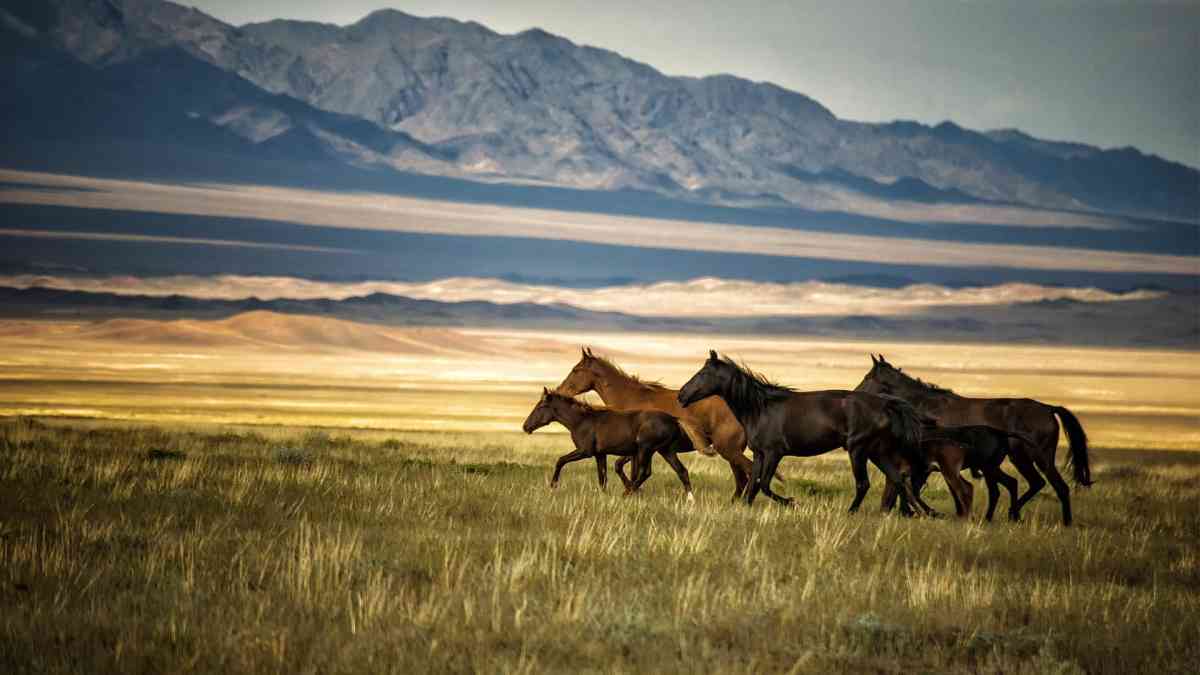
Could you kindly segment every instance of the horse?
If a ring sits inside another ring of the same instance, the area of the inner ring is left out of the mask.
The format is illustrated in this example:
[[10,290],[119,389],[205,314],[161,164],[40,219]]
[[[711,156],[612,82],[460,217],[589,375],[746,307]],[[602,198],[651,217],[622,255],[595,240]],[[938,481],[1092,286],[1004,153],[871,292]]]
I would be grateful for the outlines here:
[[[735,501],[743,494],[751,473],[752,463],[745,455],[746,439],[744,430],[725,402],[718,397],[708,397],[684,409],[677,400],[678,391],[656,382],[647,382],[627,373],[608,359],[594,355],[590,348],[583,348],[580,359],[555,391],[573,397],[588,391],[596,391],[607,407],[618,410],[651,409],[665,412],[677,418],[697,449],[703,454],[710,448],[727,461],[735,481],[735,489],[731,499]],[[624,482],[623,465],[630,460],[623,456],[614,467]]]
[[1070,527],[1072,521],[1070,490],[1055,464],[1060,427],[1065,431],[1069,442],[1068,465],[1073,468],[1075,482],[1084,487],[1092,485],[1087,436],[1077,418],[1066,407],[1049,405],[1033,399],[963,397],[949,390],[908,375],[886,361],[883,355],[871,356],[873,365],[855,391],[898,396],[944,425],[984,425],[1027,436],[1010,445],[1009,459],[1030,484],[1009,514],[1019,520],[1020,510],[1049,482],[1061,503],[1063,524]]
[[907,501],[930,516],[938,514],[917,499],[906,474],[910,470],[925,471],[925,461],[917,451],[922,420],[915,409],[900,399],[842,390],[802,392],[772,382],[727,358],[710,351],[708,360],[677,394],[678,402],[685,407],[709,396],[721,396],[746,431],[754,457],[752,474],[743,500],[751,506],[760,489],[778,503],[791,504],[793,499],[774,494],[770,489],[770,480],[783,456],[815,456],[843,447],[849,452],[856,485],[856,493],[849,512],[856,512],[870,486],[867,471],[868,459],[899,487]]
[[[1009,452],[1011,438],[1025,443],[1032,440],[1026,435],[979,425],[945,427],[935,424],[927,424],[923,429],[921,447],[928,459],[937,464],[955,501],[956,513],[961,518],[969,517],[972,507],[973,485],[961,479],[960,472],[969,468],[973,474],[985,477],[989,498],[985,520],[992,521],[998,500],[998,485],[1004,485],[1010,496],[1009,518],[1016,521],[1017,480],[1001,470],[1000,466]],[[881,505],[884,511],[891,511],[898,495],[890,482],[886,485]],[[927,476],[917,473],[912,476],[914,492],[918,500]]]
[[663,412],[650,410],[620,411],[594,407],[588,404],[543,388],[543,395],[522,425],[527,434],[556,421],[569,430],[576,449],[557,460],[550,487],[557,488],[562,469],[568,463],[591,457],[596,459],[599,485],[606,487],[606,455],[635,456],[635,478],[631,483],[622,475],[627,495],[637,491],[651,473],[650,465],[653,453],[658,452],[678,475],[689,502],[695,501],[689,475],[676,453],[695,449],[675,418]]

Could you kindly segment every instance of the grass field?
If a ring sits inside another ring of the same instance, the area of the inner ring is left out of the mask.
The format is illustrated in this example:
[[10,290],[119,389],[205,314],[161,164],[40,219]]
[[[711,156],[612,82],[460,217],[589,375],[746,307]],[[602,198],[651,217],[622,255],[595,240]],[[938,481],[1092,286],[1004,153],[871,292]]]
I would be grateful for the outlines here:
[[[591,464],[570,465],[557,492],[546,488],[553,457],[568,450],[566,437],[552,434],[335,432],[283,428],[157,427],[7,418],[0,425],[0,672],[698,672],[1186,672],[1200,659],[1195,617],[1200,616],[1200,456],[1190,453],[1099,449],[1095,458],[1096,487],[1075,490],[1077,528],[1061,528],[1057,501],[1046,491],[1026,509],[1026,522],[987,524],[972,522],[906,520],[869,510],[848,516],[852,479],[842,452],[811,460],[786,460],[787,492],[798,497],[798,508],[730,506],[727,470],[715,460],[689,456],[699,503],[686,506],[674,477],[661,465],[642,496],[622,499],[616,486],[601,494]],[[941,480],[927,492],[942,511],[952,510]],[[882,482],[874,473],[873,505]]]

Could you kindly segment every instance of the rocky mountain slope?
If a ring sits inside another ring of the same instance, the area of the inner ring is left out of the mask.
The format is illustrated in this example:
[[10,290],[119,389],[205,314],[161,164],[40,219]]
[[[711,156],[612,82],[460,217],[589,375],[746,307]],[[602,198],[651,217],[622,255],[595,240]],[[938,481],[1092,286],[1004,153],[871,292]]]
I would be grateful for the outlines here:
[[[914,123],[866,124],[841,120],[811,98],[776,86],[724,75],[701,78],[671,77],[610,51],[579,45],[537,29],[505,36],[478,24],[380,10],[347,27],[283,20],[234,28],[193,9],[158,0],[2,0],[0,24],[40,45],[52,45],[91,67],[127,80],[144,76],[138,65],[171,49],[253,85],[260,93],[187,112],[254,145],[270,144],[274,152],[329,155],[359,164],[492,180],[535,181],[598,189],[637,188],[709,201],[795,204],[815,209],[840,209],[857,199],[935,202],[992,201],[1058,208],[1099,210],[1194,220],[1200,218],[1200,171],[1131,149],[1104,150],[1086,145],[1043,141],[1012,130],[978,133],[947,122],[933,127]],[[173,91],[154,93],[164,103],[189,90],[200,100],[210,95],[191,78],[180,77]],[[317,119],[311,110],[345,117]],[[303,102],[302,112],[284,101]]]

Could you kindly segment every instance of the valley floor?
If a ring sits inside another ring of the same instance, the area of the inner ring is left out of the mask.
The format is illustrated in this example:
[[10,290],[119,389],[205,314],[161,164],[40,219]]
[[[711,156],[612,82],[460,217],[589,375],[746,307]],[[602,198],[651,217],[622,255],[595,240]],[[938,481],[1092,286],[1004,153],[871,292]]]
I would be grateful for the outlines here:
[[[718,460],[689,456],[699,503],[686,505],[674,477],[661,464],[641,497],[623,498],[616,484],[600,492],[591,463],[570,465],[557,492],[546,488],[553,458],[567,450],[565,437],[553,434],[308,431],[292,428],[170,427],[10,418],[0,421],[0,666],[3,672],[844,672],[1186,672],[1200,656],[1194,630],[1199,607],[1200,454],[1109,449],[1095,460],[1095,487],[1073,490],[1078,527],[1062,529],[1057,502],[1048,490],[1028,505],[1024,523],[980,523],[981,499],[971,522],[912,520],[878,514],[879,475],[864,513],[846,514],[853,483],[843,454],[785,462],[786,492],[797,497],[797,508],[730,505],[728,472]],[[951,510],[943,484],[935,479],[927,492],[936,508]]]

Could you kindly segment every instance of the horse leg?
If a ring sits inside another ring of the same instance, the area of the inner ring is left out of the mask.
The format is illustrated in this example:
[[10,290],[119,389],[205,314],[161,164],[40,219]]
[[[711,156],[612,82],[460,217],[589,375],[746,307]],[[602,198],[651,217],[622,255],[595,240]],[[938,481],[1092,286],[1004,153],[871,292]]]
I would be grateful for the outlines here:
[[744,454],[745,444],[744,435],[739,426],[735,435],[720,429],[711,438],[713,447],[728,463],[735,482],[735,490],[730,501],[736,501],[745,494],[745,489],[751,478],[753,465],[751,460],[747,459]]
[[593,455],[590,451],[578,450],[577,450],[562,456],[557,460],[550,486],[552,489],[557,488],[562,468],[567,464],[573,462],[588,458]]
[[[921,472],[910,477],[914,493],[919,504],[925,511],[935,511],[935,509],[922,499],[921,494],[931,472]],[[908,515],[912,516],[916,514],[910,509]]]
[[690,481],[689,473],[674,451],[669,446],[660,450],[659,453],[668,464],[676,473],[684,487],[687,501],[694,502],[695,500]]
[[[885,485],[882,493],[880,505],[881,512],[889,512],[893,510],[897,501],[898,493],[894,485],[891,481],[885,481]],[[901,507],[903,512],[904,505]]]
[[744,493],[744,499],[747,506],[751,506],[760,488],[760,478],[762,471],[764,460],[764,454],[756,449],[753,453],[753,462],[750,477]]
[[652,476],[652,464],[653,448],[646,446],[639,446],[634,456],[633,461],[635,467],[633,483],[630,489],[627,490],[626,495],[635,492]]
[[607,482],[607,456],[602,454],[595,455],[598,482],[601,489],[605,491]]
[[1026,454],[1022,452],[1014,452],[1009,455],[1010,460],[1029,484],[1027,491],[1018,499],[1015,508],[1018,520],[1021,509],[1047,484],[1045,480]]
[[1054,464],[1052,460],[1045,462],[1039,462],[1041,468],[1046,475],[1061,504],[1063,521],[1064,526],[1070,526],[1072,523],[1072,513],[1069,487]]
[[988,501],[985,519],[989,522],[993,521],[994,512],[998,502],[999,494],[998,480],[995,473],[998,469],[989,468],[983,471],[988,494]]
[[967,518],[971,514],[973,499],[973,487],[962,479],[959,471],[960,467],[948,463],[940,469],[955,502],[956,516],[960,518]]
[[767,456],[762,469],[762,474],[760,478],[760,486],[764,494],[779,503],[788,506],[793,505],[794,499],[776,494],[772,491],[770,486],[778,466],[783,456],[782,452],[772,452]]
[[863,451],[856,449],[850,452],[850,456],[852,472],[855,480],[856,492],[855,496],[849,509],[849,513],[855,513],[859,508],[864,497],[869,490],[870,486],[869,478],[867,470],[867,459]]
[[735,502],[745,493],[746,487],[750,481],[752,463],[748,461],[746,462],[748,466],[744,467],[730,460],[729,466],[733,476],[735,484],[735,490],[731,497],[731,502]]
[[901,491],[901,494],[928,516],[933,517],[939,516],[938,512],[922,501],[917,497],[913,491],[910,481],[890,461],[877,457],[872,459],[877,466],[888,478],[896,483]]
[[1017,479],[1004,472],[998,465],[994,469],[994,477],[999,483],[1005,487],[1009,494],[1010,501],[1009,514],[1009,519],[1014,522],[1019,521],[1019,510],[1017,507],[1019,483]]
[[[631,456],[620,456],[614,464],[614,468],[622,482],[626,493],[630,492],[633,486],[633,482],[631,478],[626,475],[624,467],[633,459]],[[635,465],[633,469],[634,476],[636,479],[636,474],[640,472],[640,467]]]

